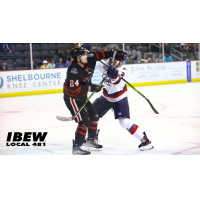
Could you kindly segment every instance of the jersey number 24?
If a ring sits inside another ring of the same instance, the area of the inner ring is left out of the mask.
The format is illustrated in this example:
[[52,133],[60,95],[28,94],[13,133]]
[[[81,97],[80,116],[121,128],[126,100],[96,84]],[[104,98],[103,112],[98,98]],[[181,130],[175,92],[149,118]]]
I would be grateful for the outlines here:
[[74,87],[74,85],[79,86],[79,80],[76,80],[74,84],[74,80],[70,80],[70,87]]

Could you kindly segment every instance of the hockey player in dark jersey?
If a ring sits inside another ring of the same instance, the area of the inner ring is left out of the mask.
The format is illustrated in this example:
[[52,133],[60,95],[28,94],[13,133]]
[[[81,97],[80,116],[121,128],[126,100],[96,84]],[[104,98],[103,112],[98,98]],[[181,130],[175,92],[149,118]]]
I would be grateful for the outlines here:
[[[107,59],[113,55],[113,51],[101,52],[91,52],[87,54],[84,48],[73,48],[70,53],[71,56],[74,60],[68,69],[67,73],[67,77],[64,84],[64,100],[67,107],[70,111],[72,115],[76,114],[79,109],[85,102],[87,98],[87,92],[97,92],[101,91],[100,86],[91,83],[91,81],[96,64],[96,61],[103,59]],[[89,134],[90,132],[90,138],[94,138],[96,134],[99,117],[93,105],[89,101],[85,107],[77,116],[75,120],[78,124],[75,134],[75,142],[73,139],[73,144],[72,153],[75,154],[85,155],[90,154],[90,151],[85,150],[81,147],[84,141],[88,129],[90,129]],[[94,139],[90,142],[94,144],[96,148],[102,148],[102,145],[98,144]]]

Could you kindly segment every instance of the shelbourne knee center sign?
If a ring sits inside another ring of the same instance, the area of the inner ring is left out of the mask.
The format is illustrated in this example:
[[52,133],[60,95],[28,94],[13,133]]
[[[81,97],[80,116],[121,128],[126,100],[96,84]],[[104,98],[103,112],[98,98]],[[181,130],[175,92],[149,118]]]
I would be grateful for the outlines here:
[[[46,69],[32,70],[12,71],[0,72],[0,97],[18,96],[23,95],[37,94],[54,93],[58,93],[63,92],[63,84],[66,78],[68,68],[59,68],[57,69]],[[95,84],[99,84],[102,79],[102,73],[96,70],[93,75],[92,82]]]
[[13,71],[8,71],[0,73],[0,95],[4,94],[13,93],[33,92],[38,91],[59,90],[63,89],[63,84],[65,80],[66,76],[67,68],[62,68],[64,69],[59,69],[33,70]]

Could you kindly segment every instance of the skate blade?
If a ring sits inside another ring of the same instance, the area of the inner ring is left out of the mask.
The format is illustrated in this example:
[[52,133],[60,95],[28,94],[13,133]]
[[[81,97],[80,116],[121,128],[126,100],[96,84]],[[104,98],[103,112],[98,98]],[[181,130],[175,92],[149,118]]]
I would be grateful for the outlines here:
[[90,155],[92,153],[88,154],[82,154],[76,153],[72,153],[72,155]]
[[140,147],[141,152],[142,151],[149,150],[154,148],[152,144],[148,144],[148,145]]
[[87,147],[85,145],[85,148],[89,151],[102,151],[102,148]]

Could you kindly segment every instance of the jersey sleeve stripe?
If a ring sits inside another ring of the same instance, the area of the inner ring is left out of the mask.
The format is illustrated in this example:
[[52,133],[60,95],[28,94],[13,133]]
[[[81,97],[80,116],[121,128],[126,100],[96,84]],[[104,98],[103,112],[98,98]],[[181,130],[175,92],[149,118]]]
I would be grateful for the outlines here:
[[111,79],[113,84],[116,84],[114,83],[119,82],[120,78],[118,77],[114,79]]
[[101,51],[102,55],[103,55],[103,59],[105,59],[105,55],[103,51]]
[[98,60],[99,58],[99,56],[97,52],[95,50],[94,52],[96,56]]
[[127,86],[124,90],[119,93],[115,95],[111,94],[106,94],[104,89],[103,91],[103,95],[106,97],[111,98],[116,98],[120,96],[126,92],[127,90]]
[[117,81],[113,83],[114,85],[118,84],[121,80],[118,76],[119,79]]

